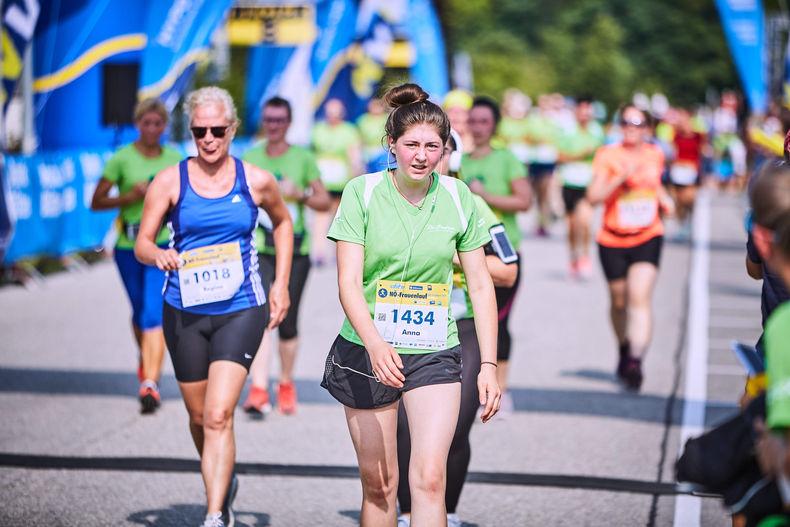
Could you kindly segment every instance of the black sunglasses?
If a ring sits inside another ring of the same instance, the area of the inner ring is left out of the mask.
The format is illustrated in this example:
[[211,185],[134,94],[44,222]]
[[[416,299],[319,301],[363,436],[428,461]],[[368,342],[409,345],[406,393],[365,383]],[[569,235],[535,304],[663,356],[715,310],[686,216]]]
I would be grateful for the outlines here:
[[199,127],[190,127],[191,131],[195,137],[195,138],[200,139],[204,138],[206,135],[208,130],[210,129],[212,136],[216,138],[222,138],[225,136],[227,129],[231,126],[227,125],[225,126]]

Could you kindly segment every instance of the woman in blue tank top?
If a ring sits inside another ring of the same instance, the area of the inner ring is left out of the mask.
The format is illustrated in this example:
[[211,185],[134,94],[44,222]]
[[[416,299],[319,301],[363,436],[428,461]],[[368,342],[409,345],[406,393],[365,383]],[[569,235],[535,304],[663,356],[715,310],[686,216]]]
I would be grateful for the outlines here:
[[[162,325],[176,375],[190,419],[190,432],[199,452],[207,499],[207,513],[204,527],[231,527],[234,523],[231,505],[239,483],[233,472],[235,453],[232,416],[265,327],[274,328],[284,319],[289,306],[288,286],[293,242],[292,223],[273,174],[229,156],[228,150],[237,126],[236,110],[229,93],[217,87],[206,87],[191,93],[185,104],[198,154],[160,172],[153,181],[146,196],[135,254],[142,263],[156,266],[167,272]],[[257,223],[258,207],[263,208],[272,220],[276,255],[276,275],[267,299],[262,287],[253,235]],[[155,243],[155,237],[165,219],[172,233],[168,249],[161,249]]]

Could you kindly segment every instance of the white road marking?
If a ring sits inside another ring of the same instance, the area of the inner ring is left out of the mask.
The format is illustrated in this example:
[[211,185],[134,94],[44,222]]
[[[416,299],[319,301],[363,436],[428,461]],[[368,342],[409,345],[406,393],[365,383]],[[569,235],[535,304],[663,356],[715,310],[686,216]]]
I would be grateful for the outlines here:
[[[710,196],[707,191],[701,190],[696,201],[692,229],[693,248],[689,284],[689,310],[686,348],[687,352],[685,370],[683,418],[680,434],[680,446],[681,450],[689,438],[700,435],[704,430],[707,390],[707,376],[709,309],[709,275],[710,211]],[[690,496],[678,496],[675,501],[674,527],[699,527],[701,519],[701,498]]]

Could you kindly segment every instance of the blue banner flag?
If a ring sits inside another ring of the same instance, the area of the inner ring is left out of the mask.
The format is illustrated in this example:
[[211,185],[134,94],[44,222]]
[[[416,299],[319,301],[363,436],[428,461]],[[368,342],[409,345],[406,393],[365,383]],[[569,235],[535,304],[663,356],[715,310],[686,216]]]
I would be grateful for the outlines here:
[[78,250],[100,247],[117,213],[113,210],[100,212],[91,211],[90,204],[95,187],[101,176],[105,161],[113,154],[110,150],[96,150],[46,153],[25,156],[5,156],[5,172],[9,206],[12,219],[15,223],[14,233],[5,257],[6,262],[44,254],[58,256]]
[[233,0],[177,0],[173,2],[150,1],[145,27],[148,44],[142,52],[142,66],[138,99],[153,97],[161,99],[169,110],[173,109],[186,88],[198,63],[208,58],[210,38],[213,31],[223,20]]
[[21,74],[25,52],[33,36],[40,11],[39,0],[6,0],[1,2],[2,26],[1,34],[2,42],[2,86],[0,86],[0,102],[2,106],[4,115],[8,103],[13,95],[16,84]]
[[763,6],[761,0],[716,0],[722,26],[745,94],[752,111],[759,113],[764,113],[767,106],[767,71]]
[[415,51],[415,60],[410,69],[411,79],[418,84],[437,101],[441,100],[450,89],[447,63],[439,18],[430,0],[409,0],[409,16],[404,28]]
[[110,146],[131,141],[137,136],[131,124],[112,124],[103,122],[104,84],[106,82],[103,65],[121,66],[139,65],[140,53],[147,43],[147,37],[142,31],[144,2],[100,0],[72,0],[68,2],[44,2],[34,38],[34,101],[36,128],[41,149],[84,148],[100,145]]
[[[291,102],[293,111],[292,125],[289,131],[289,141],[298,144],[308,144],[315,111],[347,60],[348,49],[353,39],[357,11],[353,0],[319,0],[291,3],[278,2],[274,0],[255,10],[256,20],[263,21],[266,32],[260,44],[252,47],[249,53],[247,83],[245,92],[246,120],[246,132],[254,132],[259,125],[261,106],[266,100],[274,96],[281,96]],[[292,22],[298,18],[298,25]]]

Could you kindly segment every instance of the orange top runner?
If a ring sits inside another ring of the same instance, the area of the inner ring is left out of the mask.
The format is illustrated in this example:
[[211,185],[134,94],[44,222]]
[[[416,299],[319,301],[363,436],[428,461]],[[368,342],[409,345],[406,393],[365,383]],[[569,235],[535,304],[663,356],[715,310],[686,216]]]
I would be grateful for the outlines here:
[[664,168],[665,156],[659,147],[646,142],[637,148],[626,148],[620,143],[604,146],[596,152],[593,162],[593,172],[598,178],[601,173],[607,182],[631,169],[631,173],[623,184],[612,192],[604,202],[605,209],[602,226],[597,235],[597,242],[604,246],[619,248],[628,248],[637,246],[665,232],[659,214],[659,191],[661,184],[661,176]]

